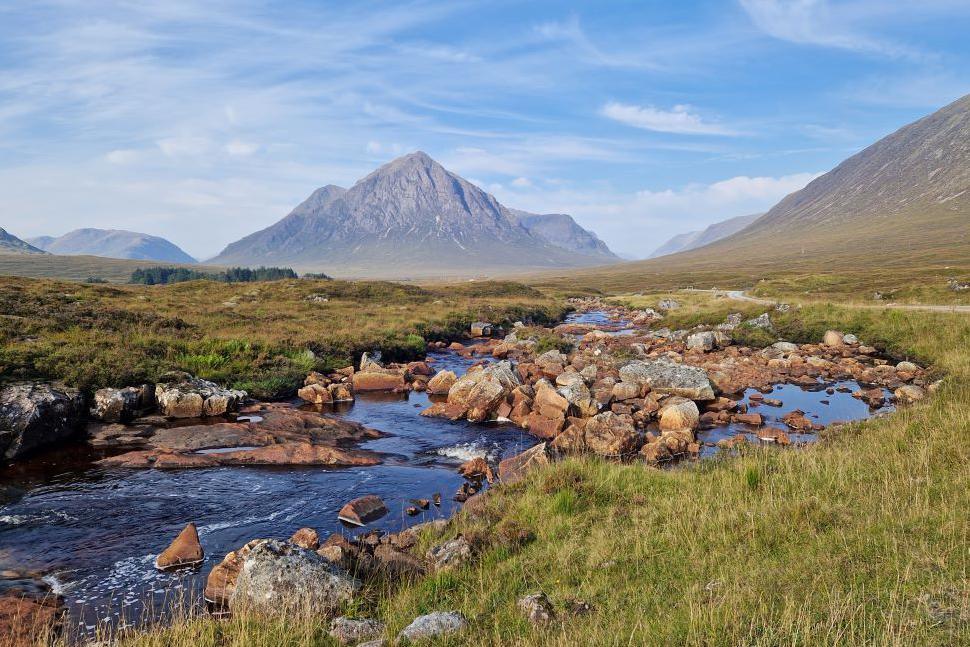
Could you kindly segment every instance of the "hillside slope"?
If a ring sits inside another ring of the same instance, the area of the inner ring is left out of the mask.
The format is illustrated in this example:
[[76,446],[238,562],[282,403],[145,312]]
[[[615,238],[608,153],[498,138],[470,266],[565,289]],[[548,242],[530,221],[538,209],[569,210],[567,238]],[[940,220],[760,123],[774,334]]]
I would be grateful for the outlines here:
[[745,230],[701,248],[655,259],[548,278],[549,283],[581,284],[599,289],[641,289],[645,286],[710,285],[750,285],[766,278],[799,274],[820,277],[837,274],[863,276],[874,289],[892,289],[900,275],[925,277],[927,281],[944,282],[947,276],[963,276],[970,272],[970,96],[966,96],[930,115],[904,127],[873,144],[784,199]]
[[679,234],[673,236],[650,254],[649,259],[676,253],[690,248],[693,243],[703,234],[703,230],[697,230]]
[[533,234],[558,247],[593,257],[602,257],[603,262],[615,262],[620,259],[595,233],[583,228],[569,214],[536,214],[513,209],[508,209],[518,221]]
[[43,236],[29,240],[32,244],[50,253],[60,255],[86,255],[120,259],[149,260],[176,263],[194,263],[196,260],[174,244],[163,238],[141,233],[122,230],[109,230],[90,228],[81,228],[58,237]]
[[758,213],[742,216],[738,216],[712,224],[704,229],[674,236],[651,254],[650,259],[666,255],[698,248],[724,238],[740,231],[765,214]]
[[44,251],[33,246],[11,234],[2,228],[0,228],[0,254],[44,254]]

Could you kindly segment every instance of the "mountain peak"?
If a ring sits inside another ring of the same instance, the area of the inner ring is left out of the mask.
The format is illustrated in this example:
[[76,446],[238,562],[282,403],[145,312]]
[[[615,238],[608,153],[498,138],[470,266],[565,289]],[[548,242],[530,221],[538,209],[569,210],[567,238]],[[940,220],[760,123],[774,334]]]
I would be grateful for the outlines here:
[[428,154],[423,151],[418,150],[399,157],[392,161],[391,164],[410,164],[423,166],[438,165],[436,161],[431,158]]
[[114,229],[80,228],[56,238],[47,236],[32,239],[34,245],[47,252],[58,255],[87,255],[114,258],[184,263],[196,263],[194,259],[174,244],[163,238],[139,232]]
[[397,158],[380,167],[370,175],[382,173],[415,170],[427,172],[440,170],[441,172],[448,173],[448,171],[440,164],[423,151],[416,151]]
[[288,264],[295,267],[362,276],[392,276],[405,269],[439,276],[442,270],[478,273],[500,267],[563,267],[604,262],[602,250],[566,247],[553,243],[549,238],[522,225],[508,209],[485,191],[446,169],[421,150],[391,160],[354,184],[349,190],[321,188],[278,223],[231,244],[211,262],[226,264]]
[[44,251],[31,245],[11,234],[2,228],[0,228],[0,253],[40,254],[44,254]]

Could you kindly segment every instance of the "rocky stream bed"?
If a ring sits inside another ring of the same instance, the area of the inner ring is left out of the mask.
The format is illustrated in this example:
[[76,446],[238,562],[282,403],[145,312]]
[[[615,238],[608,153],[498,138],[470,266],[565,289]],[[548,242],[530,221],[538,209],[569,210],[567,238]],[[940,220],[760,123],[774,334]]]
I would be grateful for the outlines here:
[[[309,378],[301,399],[280,403],[244,403],[242,394],[221,391],[212,403],[204,395],[197,405],[217,408],[205,419],[152,415],[132,419],[112,414],[109,421],[89,424],[85,437],[40,451],[0,469],[0,566],[6,591],[52,590],[63,601],[69,633],[90,636],[98,629],[161,619],[172,606],[202,608],[206,579],[226,554],[259,537],[287,538],[301,528],[312,528],[333,547],[342,543],[378,530],[393,534],[417,523],[448,518],[473,491],[458,467],[479,457],[505,480],[519,479],[527,466],[570,453],[591,453],[652,466],[675,464],[731,450],[740,442],[795,446],[813,441],[824,426],[890,412],[896,401],[921,397],[929,389],[918,366],[890,362],[853,338],[834,331],[817,345],[778,344],[762,351],[732,345],[730,331],[739,325],[768,325],[730,319],[719,327],[687,331],[662,330],[662,315],[653,311],[630,311],[593,302],[576,302],[577,311],[556,332],[576,342],[573,352],[535,352],[526,327],[452,348],[432,344],[426,362],[388,368],[366,355],[357,371]],[[165,571],[155,568],[156,558],[189,521],[195,524],[205,558],[192,567]],[[346,502],[364,495],[378,496],[387,511],[359,529],[337,519]],[[187,403],[183,393],[169,404],[168,414]],[[117,397],[139,401],[136,391]],[[485,326],[475,333],[498,333]]]

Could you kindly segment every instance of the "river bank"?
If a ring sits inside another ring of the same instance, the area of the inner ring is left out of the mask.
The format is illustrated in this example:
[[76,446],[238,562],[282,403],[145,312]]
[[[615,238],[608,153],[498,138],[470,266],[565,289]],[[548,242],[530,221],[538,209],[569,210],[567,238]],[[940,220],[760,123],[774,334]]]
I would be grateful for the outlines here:
[[[416,416],[433,401],[420,391],[404,395],[361,396],[352,406],[340,405],[336,415],[391,433],[387,437],[366,442],[360,448],[382,454],[384,465],[359,469],[303,472],[277,468],[254,470],[235,468],[183,472],[102,474],[89,486],[78,486],[78,480],[66,474],[54,479],[55,483],[25,497],[13,511],[26,521],[22,543],[57,563],[62,575],[90,570],[85,576],[72,575],[72,582],[55,581],[73,596],[72,616],[83,634],[93,632],[104,622],[113,627],[124,617],[135,621],[154,614],[176,595],[197,601],[203,579],[193,571],[177,577],[156,573],[150,564],[166,530],[172,536],[186,519],[198,521],[209,565],[255,536],[286,536],[300,527],[311,526],[325,536],[328,531],[344,532],[336,522],[336,512],[343,503],[364,491],[382,494],[393,513],[369,529],[396,531],[415,521],[446,517],[456,508],[450,497],[464,480],[452,471],[459,462],[478,455],[493,462],[520,452],[540,440],[509,423],[483,427]],[[815,388],[773,387],[784,406],[756,426],[727,417],[697,432],[698,455],[713,455],[720,449],[735,447],[739,435],[754,442],[762,442],[757,427],[782,423],[782,412],[797,404],[821,425],[835,420],[862,418],[877,412],[837,383],[820,383]],[[628,317],[587,308],[559,328],[565,335],[591,334],[602,343],[612,340],[628,344],[637,342]],[[105,517],[116,521],[98,525],[101,532],[80,542],[82,551],[99,545],[88,565],[65,565],[63,548],[77,528],[60,537],[39,521],[47,513],[68,528],[85,522],[57,515],[80,508],[87,512],[86,520]],[[467,350],[432,353],[429,358],[436,369],[462,373],[483,355],[495,359],[498,340],[477,347],[478,357]],[[428,498],[444,491],[443,506],[411,519],[405,512],[412,498]],[[133,553],[122,559],[105,560],[107,547],[119,533]],[[797,444],[814,441],[817,429],[793,430],[787,441]],[[761,406],[752,388],[730,406]],[[118,492],[122,500],[105,497],[105,492]],[[46,539],[52,542],[49,550],[36,545]],[[43,509],[58,500],[63,508]],[[130,511],[153,511],[145,517]],[[234,506],[246,510],[242,518]]]

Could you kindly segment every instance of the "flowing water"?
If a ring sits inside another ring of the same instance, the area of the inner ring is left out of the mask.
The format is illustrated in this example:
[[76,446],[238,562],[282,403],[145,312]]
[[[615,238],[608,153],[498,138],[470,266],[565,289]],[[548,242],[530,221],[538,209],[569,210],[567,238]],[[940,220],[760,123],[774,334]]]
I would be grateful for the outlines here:
[[[359,446],[383,454],[383,465],[348,469],[269,467],[168,470],[101,469],[91,463],[103,455],[80,444],[42,455],[0,473],[0,486],[21,490],[22,498],[0,507],[0,568],[39,571],[64,595],[74,621],[82,631],[92,632],[99,622],[137,621],[164,608],[173,595],[198,604],[205,573],[227,553],[255,537],[285,537],[304,526],[316,527],[324,536],[330,532],[353,532],[337,522],[337,512],[348,500],[364,494],[378,494],[386,503],[391,513],[367,527],[395,531],[418,522],[451,515],[456,504],[451,497],[464,481],[456,472],[457,465],[477,455],[496,460],[528,448],[536,441],[522,430],[510,425],[477,425],[419,417],[419,412],[431,404],[428,395],[416,392],[405,395],[361,395],[354,404],[337,407],[336,414],[392,435]],[[196,522],[207,559],[201,569],[162,574],[153,568],[154,558],[188,521]],[[434,368],[464,372],[473,362],[451,353],[432,353]],[[411,518],[404,511],[411,498],[429,498],[441,492],[442,504]]]
[[[392,435],[360,445],[383,455],[385,463],[372,467],[337,469],[319,468],[230,467],[166,471],[102,469],[92,463],[103,455],[81,444],[60,449],[0,471],[0,508],[0,568],[40,571],[65,599],[77,629],[89,634],[101,623],[137,622],[171,605],[172,595],[180,598],[180,606],[199,604],[205,574],[229,551],[256,537],[285,537],[304,526],[316,527],[324,536],[330,532],[351,532],[336,520],[338,509],[350,499],[369,493],[383,497],[391,513],[367,527],[394,531],[424,520],[449,516],[456,506],[451,497],[463,482],[455,467],[476,455],[495,460],[520,452],[537,442],[522,430],[507,424],[476,425],[420,417],[419,412],[431,404],[428,395],[416,392],[405,395],[361,395],[355,403],[335,408],[336,414]],[[830,394],[789,385],[777,387],[771,397],[785,402],[779,410],[764,406],[756,408],[771,424],[784,413],[798,407],[820,423],[864,418],[872,414],[866,405],[845,393]],[[153,568],[153,559],[190,520],[197,524],[206,555],[205,565],[198,569],[162,574]],[[461,374],[474,362],[450,352],[431,353],[435,369],[449,369]],[[403,512],[412,498],[429,498],[441,492],[443,504],[412,518]],[[700,432],[701,441],[713,441],[752,429],[738,425]],[[603,315],[583,313],[570,321],[600,323]],[[813,434],[792,434],[793,442],[812,441]]]

